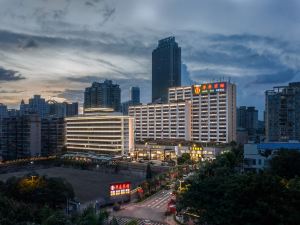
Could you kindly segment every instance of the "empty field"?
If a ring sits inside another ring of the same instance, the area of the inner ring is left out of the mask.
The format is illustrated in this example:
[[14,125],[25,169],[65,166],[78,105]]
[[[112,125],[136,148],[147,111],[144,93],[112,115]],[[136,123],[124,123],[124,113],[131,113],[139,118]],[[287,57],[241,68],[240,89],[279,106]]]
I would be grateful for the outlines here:
[[[84,170],[70,168],[56,167],[50,168],[33,170],[40,175],[46,175],[49,177],[62,177],[72,184],[75,194],[79,201],[83,203],[88,202],[95,200],[105,200],[108,198],[109,184],[115,182],[131,181],[134,187],[143,180],[140,178],[133,175],[128,176],[128,175],[115,174],[109,173]],[[22,176],[33,171],[23,171],[21,172],[16,172],[4,174],[0,174],[0,180],[5,180],[13,176]]]

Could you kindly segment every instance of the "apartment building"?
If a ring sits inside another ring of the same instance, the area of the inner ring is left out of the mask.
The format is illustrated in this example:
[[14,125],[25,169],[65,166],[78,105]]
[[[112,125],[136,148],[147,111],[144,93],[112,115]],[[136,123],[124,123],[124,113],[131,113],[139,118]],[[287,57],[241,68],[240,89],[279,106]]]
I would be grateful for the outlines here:
[[286,86],[274,87],[273,90],[267,90],[265,93],[266,102],[265,103],[265,116],[266,136],[266,140],[274,142],[279,141],[286,142],[290,140],[296,140],[300,141],[300,82],[293,82]]
[[0,142],[2,151],[2,155],[3,159],[8,160],[12,160],[37,156],[41,156],[41,120],[39,115],[34,115],[14,116],[2,119],[2,136]]

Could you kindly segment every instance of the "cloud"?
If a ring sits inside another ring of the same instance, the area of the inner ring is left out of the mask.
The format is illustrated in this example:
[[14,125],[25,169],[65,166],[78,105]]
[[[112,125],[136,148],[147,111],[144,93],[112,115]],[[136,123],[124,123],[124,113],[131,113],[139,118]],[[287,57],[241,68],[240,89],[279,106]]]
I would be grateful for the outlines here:
[[[120,85],[121,91],[121,101],[123,102],[129,100],[130,93],[129,95],[129,93],[130,87],[134,86],[138,86],[142,90],[141,99],[142,102],[146,103],[150,101],[151,89],[151,82],[148,81],[150,80],[144,79],[134,78],[134,77],[130,79],[123,79],[125,78],[118,79],[112,78],[109,75],[103,78],[103,76],[95,75],[96,76],[91,76],[71,77],[67,77],[66,79],[73,82],[83,83],[84,85],[83,91],[85,87],[89,87],[94,82],[102,82],[107,79],[113,81],[113,83]],[[61,94],[57,96],[60,97],[64,97]]]
[[[271,88],[276,85],[299,80],[300,58],[300,30],[295,28],[300,26],[300,3],[296,0],[288,0],[288,2],[273,0],[262,1],[258,0],[245,1],[229,0],[192,0],[187,2],[172,0],[154,0],[149,2],[136,0],[123,1],[117,0],[87,0],[83,1],[73,0],[49,1],[29,0],[25,2],[21,0],[3,0],[0,4],[0,61],[2,67],[17,71],[27,78],[19,82],[9,82],[5,88],[12,90],[24,89],[28,95],[33,92],[48,91],[55,95],[60,95],[71,99],[73,95],[80,100],[78,90],[82,90],[92,82],[111,78],[122,86],[122,100],[129,97],[128,87],[138,85],[142,88],[141,97],[144,102],[149,102],[151,94],[151,52],[156,47],[158,39],[173,35],[182,49],[182,84],[189,84],[197,82],[217,80],[224,77],[238,83],[238,103],[260,105],[263,109],[263,90]],[[61,93],[51,92],[55,86]],[[256,84],[261,92],[253,88]],[[253,98],[256,92],[259,97]]]
[[25,90],[20,90],[6,89],[2,89],[1,91],[0,89],[0,93],[5,94],[10,94],[23,93],[24,91]]
[[75,82],[84,83],[89,83],[97,81],[102,79],[101,77],[97,76],[91,76],[87,75],[89,76],[72,77],[74,76],[67,77],[67,80]]
[[272,74],[266,74],[258,76],[256,78],[253,83],[256,84],[281,84],[286,83],[292,81],[298,74],[298,76],[300,75],[299,71],[287,70],[283,71],[280,71],[276,73]]
[[37,48],[38,47],[38,43],[33,39],[29,39],[31,40],[28,40],[20,47],[24,49]]
[[190,78],[190,72],[189,72],[186,64],[182,63],[181,68],[181,81],[182,85],[186,86],[191,85],[195,82]]
[[57,94],[57,97],[66,99],[67,101],[74,102],[78,102],[82,103],[83,101],[84,94],[84,90],[65,89],[64,91],[61,91],[61,93]]
[[4,69],[3,67],[0,67],[0,81],[8,81],[8,82],[12,81],[16,81],[25,79],[25,77],[24,77],[17,71]]

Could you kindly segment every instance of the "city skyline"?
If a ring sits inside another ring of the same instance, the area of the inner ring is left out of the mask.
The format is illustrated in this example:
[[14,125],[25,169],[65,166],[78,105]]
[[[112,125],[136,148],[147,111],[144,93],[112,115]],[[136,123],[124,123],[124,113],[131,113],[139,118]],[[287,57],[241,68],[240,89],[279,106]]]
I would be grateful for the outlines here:
[[172,1],[151,1],[151,3],[136,1],[125,3],[121,1],[100,1],[96,0],[82,1],[43,1],[31,0],[26,2],[18,0],[0,2],[0,13],[2,20],[0,27],[0,102],[15,108],[19,105],[22,98],[27,99],[37,93],[45,97],[59,100],[78,101],[83,102],[83,90],[94,81],[110,79],[119,84],[122,90],[122,101],[128,100],[130,86],[141,86],[141,102],[151,102],[151,52],[155,47],[158,40],[173,35],[182,49],[182,80],[185,85],[231,77],[231,81],[237,84],[238,105],[255,105],[259,110],[261,115],[264,108],[264,91],[276,86],[299,80],[300,57],[299,28],[300,17],[298,13],[300,5],[297,1],[241,1],[235,0],[219,1],[212,3],[208,1],[192,1],[188,3]]

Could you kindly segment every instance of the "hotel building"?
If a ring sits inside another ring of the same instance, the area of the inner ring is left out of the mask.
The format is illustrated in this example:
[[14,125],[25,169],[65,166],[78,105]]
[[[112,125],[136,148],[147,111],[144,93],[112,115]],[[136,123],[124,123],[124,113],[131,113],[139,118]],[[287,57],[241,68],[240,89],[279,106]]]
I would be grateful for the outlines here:
[[129,116],[134,117],[135,121],[135,136],[136,140],[141,140],[149,138],[154,139],[180,139],[191,140],[191,104],[189,100],[185,102],[176,103],[158,104],[153,104],[145,105],[133,106],[129,108]]
[[169,102],[187,101],[191,101],[192,107],[191,122],[192,120],[192,140],[202,142],[218,142],[227,143],[236,140],[236,85],[229,82],[215,82],[217,83],[212,83],[197,85],[186,87],[175,87],[169,89]]
[[74,151],[93,152],[99,154],[107,154],[120,155],[127,154],[134,149],[133,118],[121,115],[117,113],[113,113],[112,110],[95,108],[87,108],[82,116],[66,117],[66,146],[68,151]]
[[[172,138],[190,140],[200,142],[216,142],[227,143],[236,140],[236,85],[229,82],[218,82],[182,87],[175,87],[169,88],[168,97],[169,104],[159,104],[143,106],[134,106],[129,108],[129,115],[135,117],[135,125],[136,139],[142,139],[151,138],[155,139]],[[182,114],[177,114],[175,108],[181,107]],[[163,120],[161,120],[161,116],[162,109],[164,114]],[[181,124],[175,121],[183,121]]]

